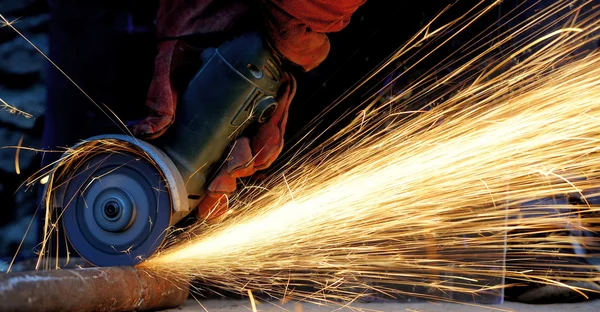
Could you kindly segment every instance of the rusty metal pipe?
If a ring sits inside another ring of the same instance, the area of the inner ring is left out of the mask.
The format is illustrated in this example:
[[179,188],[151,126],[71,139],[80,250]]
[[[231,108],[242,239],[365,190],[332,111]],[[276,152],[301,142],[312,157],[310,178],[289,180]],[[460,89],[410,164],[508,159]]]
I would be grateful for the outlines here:
[[0,311],[144,311],[170,308],[178,306],[184,303],[188,296],[189,285],[175,283],[146,270],[132,267],[104,267],[102,268],[89,268],[66,270],[16,272],[0,275]]

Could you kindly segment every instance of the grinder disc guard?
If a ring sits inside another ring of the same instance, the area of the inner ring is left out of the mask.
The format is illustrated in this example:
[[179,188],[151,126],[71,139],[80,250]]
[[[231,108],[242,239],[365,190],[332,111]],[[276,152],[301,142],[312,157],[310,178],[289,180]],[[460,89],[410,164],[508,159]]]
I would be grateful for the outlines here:
[[150,257],[163,241],[171,221],[171,213],[174,204],[171,187],[165,176],[174,174],[163,170],[155,161],[156,155],[150,154],[130,142],[103,139],[90,141],[77,145],[54,174],[53,183],[56,188],[51,196],[52,207],[63,213],[61,217],[66,235],[71,245],[81,257],[98,266],[134,265]]

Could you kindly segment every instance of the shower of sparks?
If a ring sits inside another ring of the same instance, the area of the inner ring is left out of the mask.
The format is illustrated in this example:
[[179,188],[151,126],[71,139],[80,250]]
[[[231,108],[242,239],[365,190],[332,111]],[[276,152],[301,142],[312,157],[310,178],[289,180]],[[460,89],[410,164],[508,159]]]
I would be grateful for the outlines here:
[[[600,207],[587,200],[599,195],[600,172],[600,51],[582,52],[586,45],[599,39],[600,15],[596,9],[584,14],[573,1],[558,1],[497,38],[485,49],[480,38],[469,43],[474,53],[460,52],[466,62],[440,79],[434,80],[428,75],[411,87],[412,96],[407,100],[368,105],[348,127],[303,158],[291,159],[283,174],[279,174],[266,184],[267,192],[242,195],[233,207],[235,212],[216,225],[200,224],[140,266],[180,280],[197,279],[204,284],[239,293],[258,290],[276,298],[290,298],[322,303],[340,300],[347,302],[375,294],[389,298],[408,295],[441,300],[456,292],[477,298],[502,295],[502,289],[524,282],[568,287],[583,294],[583,289],[567,285],[571,281],[600,281],[600,274],[582,259],[598,255],[599,238],[582,234],[600,231]],[[498,55],[498,48],[520,35],[526,38],[509,50]],[[406,109],[436,102],[431,110],[415,109],[408,115]],[[586,246],[588,255],[575,255],[572,246]],[[548,27],[531,28],[545,21]],[[561,17],[547,22],[559,13]]]

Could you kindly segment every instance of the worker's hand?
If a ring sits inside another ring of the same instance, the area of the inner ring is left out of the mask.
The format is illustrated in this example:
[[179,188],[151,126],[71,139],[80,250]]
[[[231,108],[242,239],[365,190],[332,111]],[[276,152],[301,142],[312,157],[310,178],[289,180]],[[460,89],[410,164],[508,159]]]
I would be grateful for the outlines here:
[[238,137],[232,146],[225,163],[208,187],[208,193],[198,207],[198,217],[204,220],[213,220],[224,215],[228,208],[228,198],[236,189],[236,179],[253,175],[258,170],[267,169],[279,155],[283,147],[283,139],[287,122],[289,107],[296,91],[296,82],[292,75],[284,74],[283,82],[277,97],[278,107],[268,121],[259,126],[258,130],[249,137]]
[[[201,44],[204,48],[216,45],[231,38],[235,34],[257,22],[266,25],[266,39],[281,58],[308,71],[320,64],[328,54],[330,46],[326,33],[340,30],[346,26],[352,13],[366,0],[260,0],[260,8],[250,7],[254,2],[242,0],[161,0],[156,24],[159,41],[157,56],[155,60],[154,76],[149,89],[146,105],[150,111],[149,116],[133,128],[134,135],[147,139],[156,138],[163,134],[174,121],[179,90],[183,89],[190,79],[190,60],[196,60],[199,53],[189,45],[186,39],[199,34],[206,39]],[[254,135],[238,139],[233,146],[226,165],[208,187],[210,192],[198,209],[200,216],[215,217],[226,209],[227,195],[235,190],[236,178],[249,176],[257,170],[265,169],[274,161],[282,149],[284,132],[289,106],[296,89],[295,81],[289,74],[279,93],[279,103],[277,111],[268,122],[262,125]]]

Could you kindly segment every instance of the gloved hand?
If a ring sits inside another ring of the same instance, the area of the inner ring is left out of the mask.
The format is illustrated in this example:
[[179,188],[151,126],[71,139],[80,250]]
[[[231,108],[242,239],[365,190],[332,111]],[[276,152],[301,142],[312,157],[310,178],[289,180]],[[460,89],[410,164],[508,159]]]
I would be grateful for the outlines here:
[[227,210],[228,196],[236,190],[236,179],[253,175],[256,171],[268,168],[275,160],[283,149],[283,138],[288,117],[289,107],[296,91],[296,82],[292,75],[284,74],[281,88],[276,98],[278,105],[276,110],[267,122],[263,123],[251,137],[238,137],[233,144],[225,164],[217,175],[208,186],[208,193],[198,207],[198,216],[203,219],[214,219],[223,215]]
[[[132,129],[135,136],[151,139],[162,135],[174,121],[178,93],[191,77],[187,72],[190,62],[199,53],[185,41],[186,37],[200,34],[213,42],[205,43],[204,47],[229,39],[241,29],[245,29],[257,21],[266,26],[266,37],[276,54],[308,71],[320,64],[328,54],[330,46],[326,33],[340,30],[348,24],[351,14],[367,0],[260,0],[260,8],[255,7],[247,0],[161,0],[156,22],[158,39],[164,39],[158,45],[158,54],[155,60],[154,76],[149,89],[146,106],[150,109],[150,115]],[[290,104],[296,89],[295,79],[287,73],[278,95],[278,108],[269,121],[261,125],[251,137],[240,137],[234,143],[226,163],[213,181],[208,186],[209,193],[197,208],[200,218],[211,219],[220,216],[227,210],[227,198],[236,188],[236,179],[249,176],[270,166],[282,150],[284,133]],[[257,19],[255,15],[261,15],[263,19]]]

